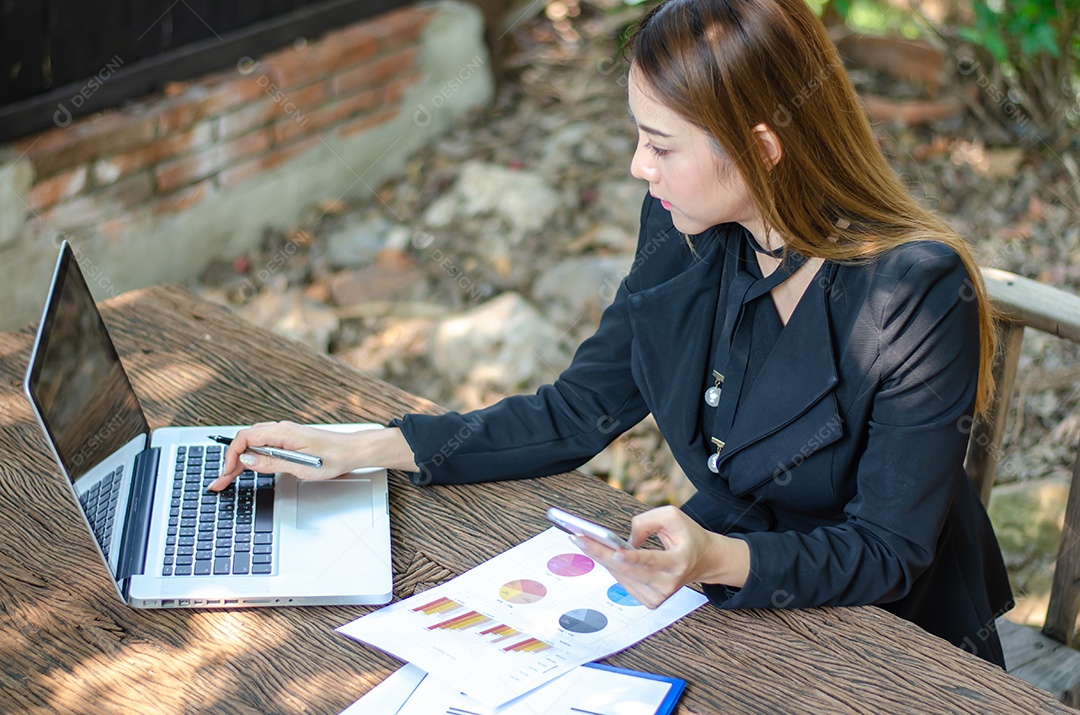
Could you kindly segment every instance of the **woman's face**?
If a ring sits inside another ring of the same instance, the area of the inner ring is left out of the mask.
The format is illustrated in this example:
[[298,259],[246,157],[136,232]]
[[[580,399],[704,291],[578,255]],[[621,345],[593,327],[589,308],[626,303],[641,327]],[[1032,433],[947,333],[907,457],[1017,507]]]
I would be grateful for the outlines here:
[[652,91],[633,65],[629,77],[629,109],[638,129],[638,143],[631,165],[631,176],[648,181],[651,195],[660,199],[664,208],[670,211],[674,225],[681,232],[692,235],[701,233],[713,226],[728,222],[739,222],[754,232],[757,221],[757,213],[745,184],[734,165],[718,148],[705,131],[690,123],[652,98]]

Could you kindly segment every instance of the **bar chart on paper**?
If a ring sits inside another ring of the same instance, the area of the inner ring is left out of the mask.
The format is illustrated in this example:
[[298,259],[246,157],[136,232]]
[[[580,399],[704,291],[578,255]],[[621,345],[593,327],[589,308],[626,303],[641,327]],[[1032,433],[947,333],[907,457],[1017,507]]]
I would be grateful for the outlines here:
[[[541,652],[553,648],[550,644],[540,641],[504,624],[495,623],[494,619],[472,610],[466,610],[465,612],[443,621],[427,626],[428,631],[440,629],[459,631],[478,629],[478,636],[487,636],[489,643],[494,644],[513,639],[518,641],[500,648],[505,652]],[[449,613],[465,610],[465,606],[450,599],[443,597],[433,602],[411,609],[415,612],[421,612],[427,615]]]
[[597,563],[570,545],[564,533],[552,528],[448,582],[360,618],[337,629],[344,634],[384,650],[415,665],[488,706],[498,706],[578,666],[623,649],[677,620],[705,602],[703,595],[684,588],[656,610],[645,609]]

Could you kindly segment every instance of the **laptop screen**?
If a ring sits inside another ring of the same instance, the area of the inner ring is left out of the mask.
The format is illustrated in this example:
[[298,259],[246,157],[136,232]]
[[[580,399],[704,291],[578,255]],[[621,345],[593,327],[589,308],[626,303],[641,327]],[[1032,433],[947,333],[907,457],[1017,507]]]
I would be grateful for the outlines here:
[[32,359],[27,386],[68,476],[73,482],[141,434],[148,434],[149,428],[70,246],[64,242]]

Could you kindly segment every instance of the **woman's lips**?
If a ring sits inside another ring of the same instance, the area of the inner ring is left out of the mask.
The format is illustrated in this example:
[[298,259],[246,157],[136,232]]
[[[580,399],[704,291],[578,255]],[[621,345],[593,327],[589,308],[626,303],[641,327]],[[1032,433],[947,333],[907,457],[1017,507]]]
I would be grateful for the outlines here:
[[661,203],[662,207],[666,210],[670,210],[672,207],[671,203],[660,198],[650,191],[650,195],[654,198],[658,199]]

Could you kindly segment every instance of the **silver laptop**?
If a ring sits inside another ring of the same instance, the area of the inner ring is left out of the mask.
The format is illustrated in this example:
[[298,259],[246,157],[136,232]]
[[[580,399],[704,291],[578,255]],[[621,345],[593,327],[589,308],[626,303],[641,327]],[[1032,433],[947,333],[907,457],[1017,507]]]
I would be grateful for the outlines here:
[[[86,527],[125,602],[139,608],[229,608],[259,606],[377,604],[390,602],[392,589],[387,479],[385,469],[361,470],[328,482],[303,482],[290,475],[243,473],[230,488],[217,495],[204,489],[220,473],[225,447],[209,439],[213,435],[234,436],[239,426],[168,427],[151,431],[69,244],[63,243],[24,385],[33,408],[84,517]],[[321,425],[343,431],[382,428],[377,424]]]

